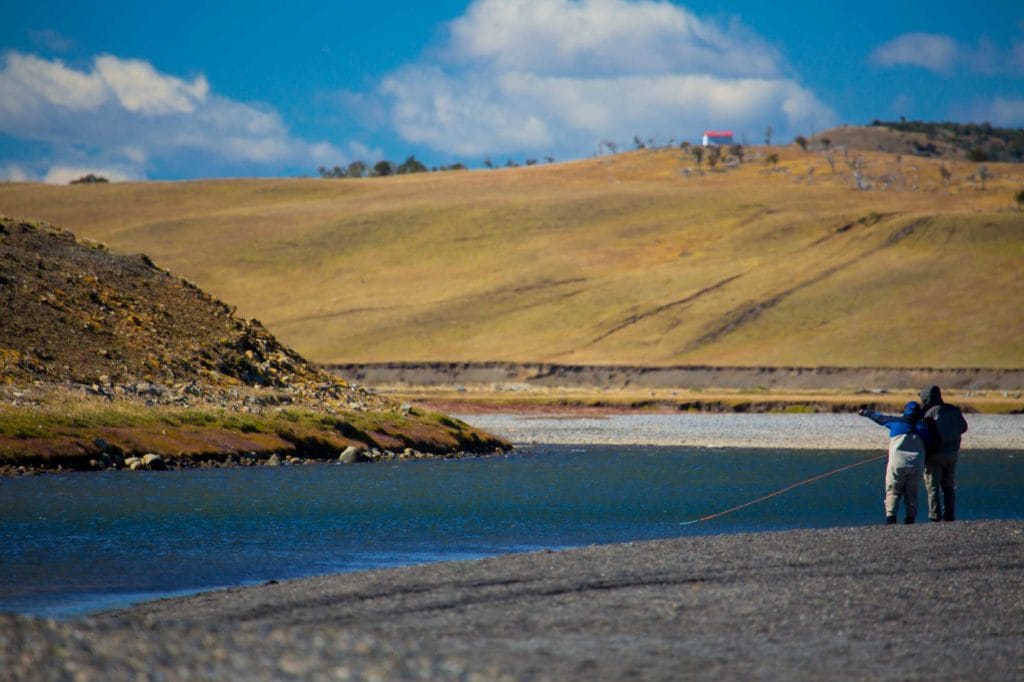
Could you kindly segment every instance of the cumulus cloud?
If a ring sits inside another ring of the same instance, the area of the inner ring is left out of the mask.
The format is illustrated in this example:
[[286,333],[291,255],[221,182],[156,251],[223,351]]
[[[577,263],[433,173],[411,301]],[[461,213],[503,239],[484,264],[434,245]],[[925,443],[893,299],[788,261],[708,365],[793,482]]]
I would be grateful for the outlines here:
[[199,76],[191,83],[172,77],[159,74],[149,63],[139,60],[124,60],[109,55],[96,58],[96,74],[109,87],[125,110],[136,113],[155,114],[192,113],[204,102],[210,90],[204,76]]
[[16,164],[8,164],[0,167],[0,181],[5,182],[22,182],[31,181],[35,179],[32,173],[22,165]]
[[918,32],[913,32],[900,35],[875,49],[870,59],[874,64],[887,67],[904,65],[915,66],[939,73],[949,73],[961,58],[961,48],[957,41],[948,36]]
[[307,167],[346,156],[327,142],[310,142],[293,136],[278,113],[265,105],[238,102],[214,93],[203,75],[188,80],[160,72],[148,62],[105,55],[96,57],[89,69],[77,69],[62,62],[16,52],[6,53],[0,73],[0,132],[16,138],[48,144],[51,152],[50,169],[36,168],[36,174],[58,181],[66,176],[65,170],[94,172],[103,171],[111,179],[141,179],[152,165],[181,166],[182,172],[195,174],[197,160],[238,168],[257,168],[292,164]]
[[618,0],[476,0],[463,16],[449,24],[446,43],[434,53],[441,58],[407,65],[386,76],[376,93],[385,100],[394,129],[407,141],[425,144],[444,152],[466,155],[507,152],[561,150],[573,154],[588,153],[599,140],[629,141],[635,136],[698,138],[705,128],[731,127],[739,131],[760,131],[770,124],[781,134],[835,123],[835,112],[789,75],[779,52],[735,20],[723,25],[700,18],[685,8],[665,2]]
[[1013,98],[997,97],[989,100],[978,100],[967,106],[958,108],[953,112],[955,116],[964,120],[979,121],[985,121],[999,127],[1024,127],[1024,98]]
[[142,179],[130,169],[93,166],[77,166],[55,165],[50,168],[42,179],[45,183],[56,184],[66,184],[90,174],[105,178],[109,181],[114,182],[137,180]]
[[899,35],[876,48],[870,56],[870,61],[875,65],[884,67],[909,66],[921,68],[942,75],[948,75],[961,68],[980,74],[991,75],[1004,71],[1011,74],[1020,75],[1024,60],[1024,44],[1016,43],[1005,53],[989,39],[981,38],[975,47],[964,45],[948,35],[919,32],[912,32]]

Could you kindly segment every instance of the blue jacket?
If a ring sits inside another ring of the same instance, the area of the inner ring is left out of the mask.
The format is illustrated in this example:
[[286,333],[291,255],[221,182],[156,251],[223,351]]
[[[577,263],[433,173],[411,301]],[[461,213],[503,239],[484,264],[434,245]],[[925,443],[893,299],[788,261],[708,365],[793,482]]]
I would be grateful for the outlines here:
[[925,421],[921,421],[922,411],[921,406],[915,402],[911,402],[905,407],[903,415],[888,415],[867,410],[863,411],[863,415],[881,425],[888,427],[890,438],[907,434],[912,432],[921,438],[927,448],[931,449],[933,442],[933,436]]

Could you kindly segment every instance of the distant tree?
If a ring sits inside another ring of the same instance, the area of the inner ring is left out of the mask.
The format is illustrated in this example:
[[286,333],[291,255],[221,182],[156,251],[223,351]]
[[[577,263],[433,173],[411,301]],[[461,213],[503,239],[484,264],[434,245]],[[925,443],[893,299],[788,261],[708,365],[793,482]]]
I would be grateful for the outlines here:
[[633,140],[635,149],[640,150],[645,148],[646,146],[645,142],[638,136],[635,135]]
[[494,165],[492,161],[489,157],[484,159],[483,164],[486,168],[491,169],[495,166]]
[[940,164],[939,168],[939,172],[942,185],[948,187],[951,183],[952,177],[952,173],[946,168],[944,164]]
[[318,172],[321,178],[342,178],[346,177],[346,169],[336,165],[332,168],[327,168],[322,166],[318,168]]
[[771,139],[773,134],[773,130],[771,126],[767,126],[764,133],[765,145],[771,145]]
[[708,164],[711,170],[714,170],[721,158],[721,147],[715,145],[708,148],[706,158]]
[[[365,176],[368,170],[366,164],[360,160],[355,160],[349,164],[345,175],[350,178],[360,178]],[[345,177],[343,176],[335,176],[338,177]]]
[[680,143],[679,147],[682,151],[686,152],[691,147],[690,142],[686,141],[684,141]]
[[69,182],[69,184],[85,184],[106,183],[110,182],[107,178],[90,173]]
[[779,155],[776,153],[769,153],[765,158],[765,164],[771,166],[774,171],[779,161]]
[[442,165],[439,169],[441,171],[451,171],[466,170],[467,168],[464,163],[459,162],[446,165]]
[[986,181],[990,176],[988,168],[984,165],[980,165],[977,170],[976,174],[980,185],[980,190],[984,191],[986,188]]
[[742,145],[738,144],[732,144],[729,149],[730,155],[734,157],[742,164],[744,160],[744,150]]
[[823,153],[823,155],[830,168],[831,173],[833,176],[836,174],[835,165],[835,157],[834,152],[830,149],[826,148]]
[[794,142],[802,149],[800,150],[806,151],[808,143],[807,139],[803,135],[799,135],[794,138]]
[[691,152],[697,165],[699,172],[702,172],[701,168],[704,157],[705,152],[705,148],[700,145],[696,145],[691,148]]
[[1017,205],[1018,211],[1024,210],[1024,189],[1020,189],[1014,196]]
[[984,150],[979,147],[974,147],[967,152],[967,157],[969,161],[977,163],[982,163],[988,160],[989,158],[988,154]]
[[829,150],[831,146],[831,139],[827,137],[823,137],[822,139],[821,137],[821,143],[823,147],[825,150]]
[[546,162],[550,164],[555,162],[555,158],[549,155],[544,157]]
[[515,168],[519,167],[519,164],[514,161],[515,160],[509,159],[505,162],[505,167],[510,168]]
[[385,160],[381,160],[376,163],[373,168],[373,174],[376,176],[381,177],[393,175],[395,168],[392,162]]
[[537,160],[534,158],[526,158],[525,162],[527,166],[532,166],[537,164]]
[[427,170],[426,166],[418,160],[416,159],[414,155],[410,155],[403,163],[397,166],[396,170],[396,174],[408,174],[426,172]]

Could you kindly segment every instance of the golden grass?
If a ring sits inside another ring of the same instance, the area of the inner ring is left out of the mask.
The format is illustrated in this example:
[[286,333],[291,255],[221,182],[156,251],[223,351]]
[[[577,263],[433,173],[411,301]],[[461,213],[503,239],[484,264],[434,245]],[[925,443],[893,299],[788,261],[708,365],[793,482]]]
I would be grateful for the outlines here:
[[312,360],[326,363],[424,360],[660,364],[1024,367],[1024,277],[1024,214],[1016,209],[1012,195],[1024,184],[1024,166],[988,163],[992,176],[982,192],[966,179],[976,166],[947,162],[954,183],[942,187],[936,161],[865,153],[865,172],[879,190],[853,190],[849,170],[838,153],[835,177],[821,155],[776,147],[782,159],[774,172],[757,158],[736,169],[700,174],[678,150],[643,151],[550,166],[353,180],[242,180],[57,187],[13,184],[0,186],[0,212],[50,221],[123,252],[142,252],[267,325],[278,337]]

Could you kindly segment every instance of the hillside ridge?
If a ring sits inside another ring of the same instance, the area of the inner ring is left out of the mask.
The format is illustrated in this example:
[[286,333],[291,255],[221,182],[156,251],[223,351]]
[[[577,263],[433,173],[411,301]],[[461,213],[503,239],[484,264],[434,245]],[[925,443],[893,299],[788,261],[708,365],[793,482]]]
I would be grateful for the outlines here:
[[123,252],[145,252],[219,298],[237,303],[242,316],[259,318],[282,341],[316,363],[431,362],[541,362],[565,364],[1003,368],[1024,368],[1024,315],[1004,301],[1024,298],[1024,283],[1016,274],[1024,248],[1024,215],[1013,199],[1024,183],[1022,164],[972,163],[848,149],[801,149],[795,145],[751,148],[712,167],[680,149],[647,149],[578,161],[523,168],[354,179],[230,180],[56,187],[29,185],[0,186],[0,209],[57,222]]

